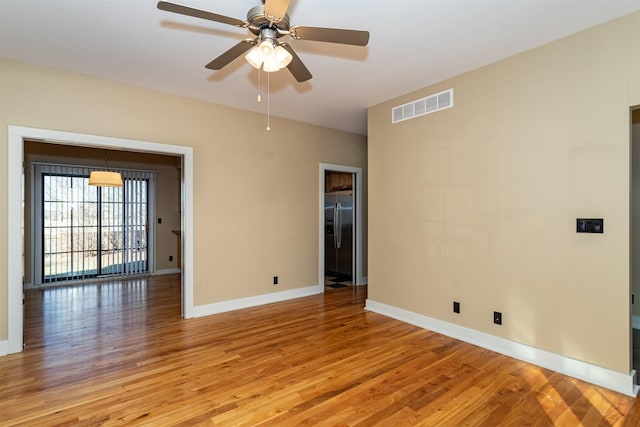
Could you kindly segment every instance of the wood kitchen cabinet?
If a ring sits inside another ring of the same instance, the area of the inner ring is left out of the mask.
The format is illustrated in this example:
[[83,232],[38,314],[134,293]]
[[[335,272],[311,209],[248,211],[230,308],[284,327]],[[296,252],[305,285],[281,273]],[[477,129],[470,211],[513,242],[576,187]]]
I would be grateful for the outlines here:
[[335,191],[350,190],[352,189],[352,180],[353,178],[351,173],[333,172],[327,172],[326,176],[325,187],[327,192]]

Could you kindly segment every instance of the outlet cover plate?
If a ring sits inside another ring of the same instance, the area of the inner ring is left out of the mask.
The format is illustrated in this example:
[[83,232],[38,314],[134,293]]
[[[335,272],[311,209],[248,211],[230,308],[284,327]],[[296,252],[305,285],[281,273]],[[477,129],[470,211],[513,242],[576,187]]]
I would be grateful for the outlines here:
[[501,325],[502,325],[502,313],[500,312],[494,311],[493,320],[494,324]]

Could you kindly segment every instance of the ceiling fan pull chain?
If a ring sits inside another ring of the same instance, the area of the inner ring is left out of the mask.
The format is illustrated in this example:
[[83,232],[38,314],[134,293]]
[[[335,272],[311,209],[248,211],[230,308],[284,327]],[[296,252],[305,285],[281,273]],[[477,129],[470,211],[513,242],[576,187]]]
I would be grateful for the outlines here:
[[270,125],[270,73],[267,73],[267,124],[266,131],[268,132],[271,130]]
[[261,70],[259,67],[258,72],[258,87],[257,102],[260,103],[261,103]]

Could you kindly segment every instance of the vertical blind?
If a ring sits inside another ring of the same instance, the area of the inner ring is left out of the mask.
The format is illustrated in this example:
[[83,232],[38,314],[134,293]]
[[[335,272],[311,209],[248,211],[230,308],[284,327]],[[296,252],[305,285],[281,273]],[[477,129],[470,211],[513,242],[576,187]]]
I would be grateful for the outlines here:
[[88,179],[91,169],[83,166],[34,164],[37,181],[35,201],[39,202],[40,215],[36,215],[36,232],[40,232],[40,243],[35,245],[41,257],[40,268],[36,268],[36,283],[46,283],[102,276],[143,274],[149,271],[150,265],[149,231],[150,201],[155,175],[153,171],[119,170],[123,178],[123,188],[88,186]]

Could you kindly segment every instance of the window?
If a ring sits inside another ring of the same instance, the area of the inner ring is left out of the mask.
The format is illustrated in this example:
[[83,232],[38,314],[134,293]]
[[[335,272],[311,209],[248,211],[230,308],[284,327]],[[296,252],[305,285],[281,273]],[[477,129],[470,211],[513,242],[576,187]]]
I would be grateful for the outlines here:
[[34,231],[36,236],[35,253],[35,284],[47,283],[113,275],[145,274],[149,271],[153,252],[148,243],[150,239],[149,219],[151,215],[154,173],[146,171],[121,170],[124,184],[122,188],[88,186],[89,168],[63,165],[35,164],[36,184],[34,206],[38,206],[40,214],[36,215]]

